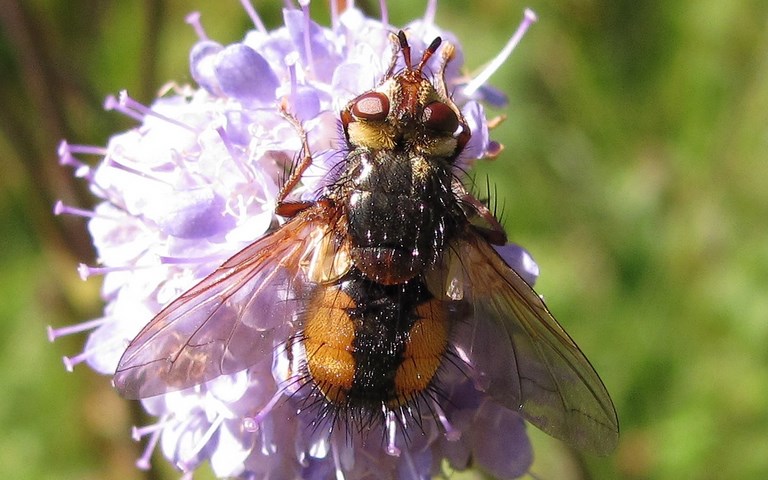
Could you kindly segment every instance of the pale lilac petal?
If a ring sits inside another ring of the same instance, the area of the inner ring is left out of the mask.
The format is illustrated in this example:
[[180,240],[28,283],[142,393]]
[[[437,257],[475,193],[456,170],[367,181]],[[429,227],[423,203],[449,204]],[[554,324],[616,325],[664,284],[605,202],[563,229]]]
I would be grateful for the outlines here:
[[209,41],[201,41],[194,45],[190,53],[190,69],[192,77],[198,84],[212,94],[221,95],[221,87],[217,78],[215,66],[217,55],[223,50],[223,46],[217,42]]
[[509,101],[507,95],[502,91],[490,85],[483,85],[472,95],[471,99],[485,103],[499,108],[503,108],[507,106]]
[[250,102],[266,106],[275,101],[275,91],[279,85],[278,79],[267,60],[251,48],[243,44],[235,44],[224,48],[216,57],[214,66],[216,77],[223,92],[227,95],[244,102]]
[[469,169],[474,161],[481,158],[486,157],[490,140],[488,127],[484,109],[482,105],[474,101],[470,101],[461,109],[471,133],[470,139],[456,161],[456,168],[460,170],[465,171]]
[[529,285],[533,286],[539,275],[539,268],[538,266],[528,251],[519,245],[513,243],[509,243],[503,246],[494,246],[495,249],[508,265],[514,269]]
[[198,189],[184,191],[170,197],[168,203],[158,212],[149,212],[148,218],[154,218],[163,233],[186,239],[196,239],[218,235],[232,228],[234,221],[232,217],[225,215],[225,200],[206,187]]
[[[303,12],[296,10],[284,10],[284,22],[295,49],[300,55],[301,61],[305,68],[312,70],[315,79],[328,83],[332,77],[336,65],[340,62],[341,58],[335,51],[330,32],[314,22],[306,22]],[[308,42],[306,37],[308,33]]]
[[252,454],[254,433],[243,433],[239,422],[230,422],[225,423],[222,427],[218,439],[217,447],[212,451],[210,459],[211,467],[217,477],[222,478],[236,477],[243,473],[245,460]]
[[476,414],[474,424],[470,432],[472,446],[473,458],[482,469],[498,479],[510,479],[519,477],[525,474],[529,469],[533,459],[531,445],[525,430],[525,424],[521,416],[515,412],[501,406],[489,400],[482,404]]

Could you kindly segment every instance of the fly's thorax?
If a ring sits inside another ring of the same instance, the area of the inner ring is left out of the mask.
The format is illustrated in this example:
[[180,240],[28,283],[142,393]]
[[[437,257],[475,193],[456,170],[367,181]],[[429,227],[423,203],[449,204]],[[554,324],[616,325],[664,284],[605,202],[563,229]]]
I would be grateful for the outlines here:
[[350,247],[349,251],[352,262],[368,279],[385,284],[398,284],[414,278],[436,262],[462,221],[463,214],[451,186],[453,178],[448,163],[432,161],[400,151],[370,151],[358,149],[349,155],[349,171],[346,194],[343,199],[346,216],[346,232]]
[[398,408],[426,392],[433,383],[446,351],[449,331],[448,310],[445,303],[431,296],[422,282],[413,281],[398,285],[385,286],[366,279],[354,269],[343,281],[319,288],[307,309],[303,337],[308,378],[331,406],[367,411],[371,413],[381,412],[383,408]]

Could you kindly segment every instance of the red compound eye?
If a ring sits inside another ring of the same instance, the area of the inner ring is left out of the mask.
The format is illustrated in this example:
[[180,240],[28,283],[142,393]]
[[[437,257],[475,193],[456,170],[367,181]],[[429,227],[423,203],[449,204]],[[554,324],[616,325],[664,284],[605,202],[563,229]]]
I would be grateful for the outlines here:
[[377,92],[368,92],[358,97],[354,102],[351,109],[351,113],[357,118],[375,121],[382,121],[388,116],[390,105],[389,100],[384,94]]
[[435,101],[426,106],[423,111],[423,122],[429,129],[447,133],[454,133],[459,126],[459,120],[455,112],[447,104],[437,101]]

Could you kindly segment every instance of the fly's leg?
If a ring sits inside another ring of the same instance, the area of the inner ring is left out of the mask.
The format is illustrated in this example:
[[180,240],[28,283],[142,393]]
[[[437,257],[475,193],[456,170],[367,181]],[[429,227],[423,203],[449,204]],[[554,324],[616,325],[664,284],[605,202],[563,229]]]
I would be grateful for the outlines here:
[[287,102],[284,99],[280,104],[280,113],[293,127],[297,132],[301,138],[302,146],[300,153],[301,158],[290,171],[277,195],[277,202],[275,211],[277,215],[290,218],[316,203],[311,201],[286,201],[287,196],[296,188],[307,168],[311,165],[313,160],[310,151],[307,134],[300,121],[292,114],[288,110]]

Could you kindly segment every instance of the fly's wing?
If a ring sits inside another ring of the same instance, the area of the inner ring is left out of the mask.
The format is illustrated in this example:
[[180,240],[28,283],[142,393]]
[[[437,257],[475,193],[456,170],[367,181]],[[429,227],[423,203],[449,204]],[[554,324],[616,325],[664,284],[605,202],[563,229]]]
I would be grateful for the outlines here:
[[545,432],[581,450],[599,454],[609,454],[618,442],[618,421],[613,404],[604,385],[587,359],[549,311],[540,297],[496,252],[485,240],[475,233],[467,233],[446,256],[444,269],[450,277],[443,277],[444,294],[455,300],[464,299],[472,312],[454,325],[453,337],[457,354],[466,361],[477,386],[507,408],[520,411],[527,420]]
[[302,299],[310,292],[313,277],[325,275],[326,281],[346,267],[334,263],[335,250],[332,246],[329,213],[314,205],[273,233],[258,240],[228,260],[208,276],[168,305],[149,322],[129,345],[121,358],[114,377],[114,386],[126,398],[144,398],[197,385],[222,375],[234,373],[264,361],[271,362],[275,346],[290,337],[300,328],[298,316]]

